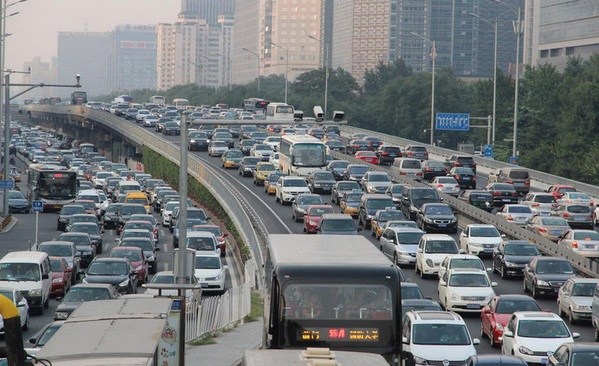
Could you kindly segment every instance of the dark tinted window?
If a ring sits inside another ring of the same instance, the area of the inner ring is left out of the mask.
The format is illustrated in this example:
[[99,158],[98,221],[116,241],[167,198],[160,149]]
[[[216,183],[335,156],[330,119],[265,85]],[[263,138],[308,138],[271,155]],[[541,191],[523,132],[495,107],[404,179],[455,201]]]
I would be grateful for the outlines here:
[[512,179],[528,179],[529,177],[529,175],[527,171],[521,170],[512,170],[511,172],[510,170],[509,177]]
[[420,161],[416,160],[404,160],[402,163],[401,168],[408,169],[419,169],[421,168],[421,164]]

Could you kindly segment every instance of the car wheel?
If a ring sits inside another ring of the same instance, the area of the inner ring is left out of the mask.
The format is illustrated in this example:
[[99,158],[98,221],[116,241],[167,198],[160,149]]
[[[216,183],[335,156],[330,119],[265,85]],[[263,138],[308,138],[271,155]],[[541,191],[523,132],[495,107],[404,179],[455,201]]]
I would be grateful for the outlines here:
[[526,284],[526,282],[527,281],[523,280],[523,292],[527,293],[528,292],[528,288]]
[[487,338],[487,334],[484,332],[484,328],[481,322],[480,333],[481,340],[483,338]]
[[416,261],[415,268],[415,273],[418,274],[419,274],[419,270],[417,262]]
[[43,304],[43,308],[46,309],[49,307],[49,298],[46,298],[46,299]]
[[22,329],[23,331],[27,331],[29,328],[29,314],[26,314],[26,319],[24,325],[23,324]]
[[575,325],[577,323],[577,319],[574,316],[573,310],[571,309],[569,309],[568,318],[568,320],[571,325]]
[[508,277],[507,272],[504,265],[502,265],[500,275],[502,279],[507,279]]
[[594,330],[593,335],[594,333],[594,340],[595,342],[599,341],[599,330],[596,325],[593,325]]
[[531,291],[532,289],[532,297],[535,299],[537,299],[539,296],[538,290],[536,286],[533,284]]

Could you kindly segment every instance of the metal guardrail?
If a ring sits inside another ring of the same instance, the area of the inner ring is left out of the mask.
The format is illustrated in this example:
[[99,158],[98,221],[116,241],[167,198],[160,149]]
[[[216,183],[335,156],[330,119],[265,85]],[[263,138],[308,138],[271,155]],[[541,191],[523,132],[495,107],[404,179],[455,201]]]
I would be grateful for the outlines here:
[[[426,145],[429,152],[433,154],[447,158],[457,153],[457,151],[429,145],[425,143],[415,141],[387,134],[350,126],[340,126],[340,130],[346,134],[361,133],[367,133],[368,135],[377,137],[387,142],[403,146],[416,144],[421,145]],[[599,187],[593,185],[562,177],[543,172],[528,168],[526,168],[529,172],[531,179],[544,185],[549,186],[557,184],[571,185],[581,192],[585,192],[594,197],[599,198]],[[481,157],[474,157],[475,162],[480,166],[492,170],[509,167],[514,167],[515,165]]]
[[[599,277],[599,262],[597,262],[579,255],[549,240],[511,223],[498,216],[489,213],[452,196],[440,192],[439,195],[443,198],[444,202],[449,204],[458,214],[485,224],[492,224],[501,232],[512,238],[529,241],[536,244],[539,250],[548,255],[565,257],[570,260],[573,266],[580,272],[587,276],[594,277]],[[424,183],[416,181],[401,175],[392,166],[390,172],[379,166],[370,165],[370,170],[374,170],[387,172],[393,181],[414,186],[431,187]],[[336,158],[350,161],[351,163],[364,164],[364,161],[333,151],[330,153]]]

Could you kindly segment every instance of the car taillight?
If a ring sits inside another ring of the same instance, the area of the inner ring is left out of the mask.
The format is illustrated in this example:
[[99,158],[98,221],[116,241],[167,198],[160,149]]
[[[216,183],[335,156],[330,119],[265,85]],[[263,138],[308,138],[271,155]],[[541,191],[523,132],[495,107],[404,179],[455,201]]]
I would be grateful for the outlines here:
[[530,180],[526,180],[524,183],[525,185],[530,186]]
[[422,172],[418,172],[420,173],[416,173],[416,176],[422,176]]
[[572,248],[577,248],[579,247],[577,241],[573,241],[571,244]]
[[539,232],[547,233],[547,229],[543,228],[539,228]]
[[513,180],[507,180],[506,183],[509,184],[513,184],[514,183]]
[[507,218],[507,220],[512,221],[513,220],[513,216],[512,215],[508,215]]
[[387,156],[390,154],[387,152],[382,152],[381,155],[383,156]]
[[436,186],[437,188],[441,188],[444,186],[441,184],[437,184]]
[[425,170],[426,172],[430,172],[434,170],[433,169],[429,167],[426,167]]
[[534,203],[530,206],[534,207],[538,207],[541,205],[538,203]]
[[563,214],[563,217],[566,218],[571,218],[572,216],[568,213],[567,212]]
[[501,192],[497,191],[493,191],[493,193],[491,193],[495,196],[497,196],[501,195]]
[[457,180],[461,179],[460,175],[456,174],[453,176],[456,180]]
[[402,171],[401,173],[400,171],[400,175],[407,175],[407,173]]

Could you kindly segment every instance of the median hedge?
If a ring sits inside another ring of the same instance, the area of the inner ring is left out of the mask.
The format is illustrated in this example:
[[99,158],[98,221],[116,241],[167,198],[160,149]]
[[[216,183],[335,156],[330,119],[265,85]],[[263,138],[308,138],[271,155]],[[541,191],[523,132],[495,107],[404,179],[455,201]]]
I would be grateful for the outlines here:
[[[231,219],[225,210],[207,188],[189,174],[188,177],[188,197],[199,203],[214,216],[224,223],[226,228],[236,241],[240,251],[242,259],[245,263],[251,256],[251,250],[243,240],[239,234]],[[143,162],[145,170],[154,177],[162,179],[174,187],[179,187],[179,166],[164,157],[148,147],[144,145],[143,150]]]

